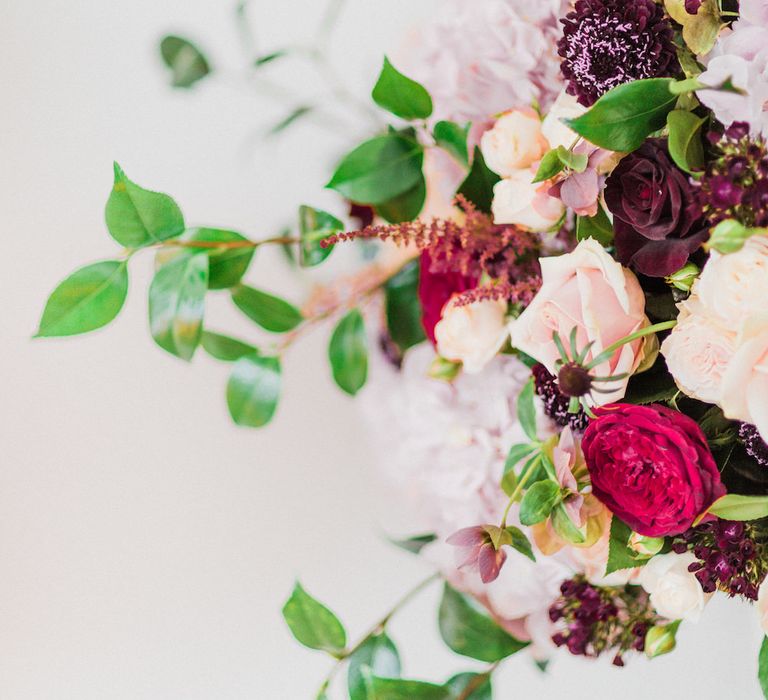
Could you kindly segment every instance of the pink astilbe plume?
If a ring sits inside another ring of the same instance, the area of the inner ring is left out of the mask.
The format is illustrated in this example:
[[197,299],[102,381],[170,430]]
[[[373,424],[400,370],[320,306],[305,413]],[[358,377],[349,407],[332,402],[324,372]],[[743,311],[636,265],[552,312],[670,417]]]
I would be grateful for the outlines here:
[[428,222],[419,220],[389,225],[371,225],[360,230],[332,235],[321,242],[323,247],[350,240],[375,238],[401,245],[411,245],[429,254],[431,273],[457,273],[467,278],[492,280],[491,284],[468,290],[458,302],[463,304],[484,299],[505,299],[527,305],[540,286],[540,269],[539,265],[540,241],[536,235],[513,226],[495,225],[489,215],[477,210],[475,206],[459,194],[455,203],[465,211],[463,223],[450,219],[434,218]]

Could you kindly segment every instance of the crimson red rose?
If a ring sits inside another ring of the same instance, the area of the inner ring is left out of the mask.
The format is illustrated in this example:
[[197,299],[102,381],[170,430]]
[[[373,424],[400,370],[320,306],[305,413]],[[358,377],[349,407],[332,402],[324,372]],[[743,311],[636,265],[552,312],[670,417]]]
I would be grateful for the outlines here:
[[679,534],[688,529],[699,514],[726,492],[704,435],[695,420],[661,405],[641,406],[626,404],[610,404],[595,410],[596,416],[588,425],[582,445],[591,478],[593,493],[611,511],[641,535],[653,537]]
[[477,278],[463,275],[459,272],[431,272],[432,260],[428,252],[423,251],[420,258],[420,275],[418,293],[422,308],[422,324],[426,334],[430,341],[435,345],[434,327],[440,321],[443,307],[455,293],[460,293],[475,288],[478,282]]

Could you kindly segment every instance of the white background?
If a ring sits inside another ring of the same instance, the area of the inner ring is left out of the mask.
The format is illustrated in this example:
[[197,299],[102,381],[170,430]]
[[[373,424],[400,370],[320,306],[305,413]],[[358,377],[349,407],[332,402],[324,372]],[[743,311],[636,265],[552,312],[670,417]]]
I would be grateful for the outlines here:
[[[280,608],[297,575],[309,590],[337,610],[355,638],[404,591],[428,573],[420,563],[384,544],[380,522],[404,522],[377,487],[356,404],[332,388],[325,368],[323,330],[290,353],[286,365],[286,397],[274,425],[258,433],[233,427],[222,400],[227,369],[201,356],[190,367],[155,348],[145,327],[146,288],[152,269],[148,257],[133,262],[130,301],[117,323],[87,338],[31,342],[40,311],[53,285],[80,264],[117,253],[103,226],[103,205],[110,188],[113,158],[140,184],[173,193],[190,223],[235,228],[255,237],[274,234],[301,202],[334,208],[334,200],[321,190],[336,156],[356,135],[335,135],[309,123],[266,145],[260,134],[287,111],[246,85],[233,2],[221,0],[38,0],[3,0],[0,11],[0,179],[2,238],[0,352],[0,700],[193,699],[310,700],[330,662],[294,643],[281,622]],[[750,608],[716,600],[699,626],[683,626],[678,653],[649,664],[638,658],[622,670],[560,656],[543,677],[524,656],[510,660],[499,674],[498,698],[759,698],[754,663],[760,636]],[[406,25],[440,6],[439,0],[353,0],[335,33],[333,59],[354,91],[365,97],[384,51],[397,50]],[[407,674],[437,680],[472,666],[440,647],[433,622],[438,591],[430,591],[393,624],[392,633],[404,651]],[[197,37],[215,61],[217,76],[188,93],[169,90],[156,54],[157,39],[169,29]],[[320,0],[253,2],[251,20],[265,51],[309,39],[320,15]],[[278,257],[260,254],[250,279],[299,300],[301,293]],[[269,74],[303,95],[317,90],[317,77],[302,63],[289,62]],[[223,300],[212,307],[223,329],[247,328]]]

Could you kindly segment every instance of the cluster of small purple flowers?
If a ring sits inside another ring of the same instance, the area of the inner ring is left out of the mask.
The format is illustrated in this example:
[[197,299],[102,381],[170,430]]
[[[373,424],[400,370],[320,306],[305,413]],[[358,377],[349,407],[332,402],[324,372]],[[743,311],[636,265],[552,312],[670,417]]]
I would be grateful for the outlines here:
[[577,576],[562,583],[560,590],[561,596],[549,609],[550,620],[555,623],[562,622],[566,627],[553,635],[552,640],[558,647],[565,646],[572,654],[595,657],[607,651],[615,652],[613,664],[624,666],[623,654],[631,651],[644,652],[646,633],[659,619],[651,607],[647,593],[638,587],[600,587],[589,584],[583,576]]
[[676,538],[672,546],[674,552],[680,554],[691,551],[698,561],[691,563],[688,568],[696,577],[705,593],[712,593],[719,589],[732,597],[739,595],[751,600],[757,600],[759,586],[767,572],[765,560],[765,533],[761,533],[759,524],[722,520],[715,520],[691,529]]

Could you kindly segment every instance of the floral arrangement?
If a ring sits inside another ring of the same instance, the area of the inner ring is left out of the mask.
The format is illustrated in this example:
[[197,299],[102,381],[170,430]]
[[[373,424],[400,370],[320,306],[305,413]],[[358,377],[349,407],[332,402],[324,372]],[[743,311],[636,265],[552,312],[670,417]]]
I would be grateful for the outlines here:
[[[295,232],[255,240],[233,231],[189,226],[171,197],[141,188],[117,165],[105,222],[122,255],[78,269],[53,291],[42,315],[38,336],[70,336],[103,327],[119,313],[128,291],[128,261],[143,250],[157,251],[157,268],[148,294],[151,336],[163,350],[189,361],[198,348],[232,366],[225,397],[235,424],[258,428],[273,419],[279,401],[283,355],[308,329],[330,322],[329,365],[335,382],[387,428],[380,451],[385,469],[422,515],[426,532],[398,544],[433,563],[437,573],[407,595],[359,641],[350,644],[340,619],[297,584],[282,612],[297,640],[336,659],[317,697],[326,698],[338,669],[347,663],[349,698],[490,699],[493,671],[508,657],[526,648],[542,666],[556,653],[608,658],[621,667],[639,653],[652,658],[673,651],[679,625],[696,622],[714,594],[749,600],[768,633],[768,130],[768,2],[764,0],[483,0],[479,4],[452,0],[397,67],[387,58],[371,95],[393,123],[343,156],[326,186],[338,193],[344,217],[302,205]],[[445,643],[457,654],[490,664],[484,672],[461,673],[440,684],[401,678],[398,652],[387,632],[388,621],[419,591],[438,578],[444,584],[438,624]],[[316,289],[302,308],[244,282],[258,247],[283,246],[298,270],[322,264],[336,247],[359,246],[369,259],[360,270]],[[227,293],[243,316],[267,333],[255,344],[209,330],[204,301],[209,293]],[[209,73],[207,59],[188,41],[170,36],[162,49],[177,85],[189,86]],[[759,653],[759,680],[768,698],[768,640]]]

